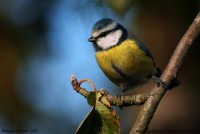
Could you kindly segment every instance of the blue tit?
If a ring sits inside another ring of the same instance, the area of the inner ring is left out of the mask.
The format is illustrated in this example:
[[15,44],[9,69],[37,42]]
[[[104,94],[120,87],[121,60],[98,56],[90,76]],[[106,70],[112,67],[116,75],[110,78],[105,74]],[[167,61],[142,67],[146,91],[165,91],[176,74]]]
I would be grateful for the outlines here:
[[144,44],[140,42],[140,41],[135,35],[131,33],[127,30],[120,24],[113,20],[108,18],[103,18],[95,23],[92,29],[91,37],[87,41],[92,42],[95,50],[95,56],[99,66],[107,77],[114,83],[120,87],[124,91],[128,90],[133,89],[147,82],[152,76],[156,76],[161,72],[156,68],[155,63],[153,57],[149,51]]

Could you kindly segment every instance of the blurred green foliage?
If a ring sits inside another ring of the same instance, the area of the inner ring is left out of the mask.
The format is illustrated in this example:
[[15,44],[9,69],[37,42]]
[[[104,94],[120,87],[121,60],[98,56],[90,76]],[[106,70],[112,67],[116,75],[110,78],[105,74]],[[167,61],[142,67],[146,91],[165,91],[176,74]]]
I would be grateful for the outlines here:
[[114,0],[103,0],[104,2],[105,3],[115,12],[120,16],[124,16],[130,8],[134,6],[134,4],[138,1],[136,0],[116,0],[118,1]]

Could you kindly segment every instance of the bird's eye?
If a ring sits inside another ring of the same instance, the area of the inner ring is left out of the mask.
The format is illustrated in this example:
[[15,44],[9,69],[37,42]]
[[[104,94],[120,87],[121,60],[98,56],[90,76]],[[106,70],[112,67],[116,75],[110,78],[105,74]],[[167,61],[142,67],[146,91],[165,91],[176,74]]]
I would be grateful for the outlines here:
[[101,33],[101,36],[106,36],[106,32],[102,32],[104,33]]

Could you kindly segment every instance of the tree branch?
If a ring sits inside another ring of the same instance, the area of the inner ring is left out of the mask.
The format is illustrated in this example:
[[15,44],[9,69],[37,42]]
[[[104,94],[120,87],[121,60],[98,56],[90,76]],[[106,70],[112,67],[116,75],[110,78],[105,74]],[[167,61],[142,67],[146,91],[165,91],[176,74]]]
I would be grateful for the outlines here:
[[[121,108],[126,106],[127,108],[127,106],[140,105],[144,104],[146,100],[147,100],[150,95],[149,93],[142,94],[129,96],[120,95],[114,96],[110,95],[105,89],[100,89],[102,90],[98,90],[101,92],[102,96],[102,97],[100,98],[105,97],[111,105],[121,107]],[[75,76],[76,75],[72,75],[71,78],[71,83],[73,87],[73,89],[79,93],[86,98],[88,97],[89,93],[85,88],[80,87],[81,83],[85,81],[89,82],[95,92],[96,90],[96,89],[94,85],[91,81],[87,79],[82,79],[79,83],[78,81]]]
[[[181,66],[185,56],[193,42],[199,33],[200,29],[200,11],[197,16],[189,28],[183,36],[176,48],[170,60],[161,77],[160,78],[166,85],[170,85],[174,78],[176,78],[178,72]],[[137,117],[135,122],[132,128],[130,133],[133,134],[143,134],[148,128],[148,126],[156,110],[159,103],[166,92],[168,90],[165,90],[162,86],[158,87],[155,85],[152,91],[150,96],[143,106]]]

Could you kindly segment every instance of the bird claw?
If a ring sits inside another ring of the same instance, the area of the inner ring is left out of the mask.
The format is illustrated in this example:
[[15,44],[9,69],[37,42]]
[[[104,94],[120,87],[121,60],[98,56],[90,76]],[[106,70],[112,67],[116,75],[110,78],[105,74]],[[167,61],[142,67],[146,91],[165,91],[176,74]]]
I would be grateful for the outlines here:
[[[117,95],[117,99],[118,97],[121,102],[121,98],[123,94],[123,93],[118,93]],[[121,106],[118,107],[122,110],[123,107]]]
[[171,88],[176,87],[180,85],[180,81],[176,78],[174,77],[168,85],[165,85],[167,84],[163,82],[160,78],[156,76],[152,76],[152,78],[158,87],[161,86],[165,89],[173,89]]
[[156,76],[152,76],[152,78],[158,87],[162,86],[164,89],[168,89],[166,85],[160,78]]

